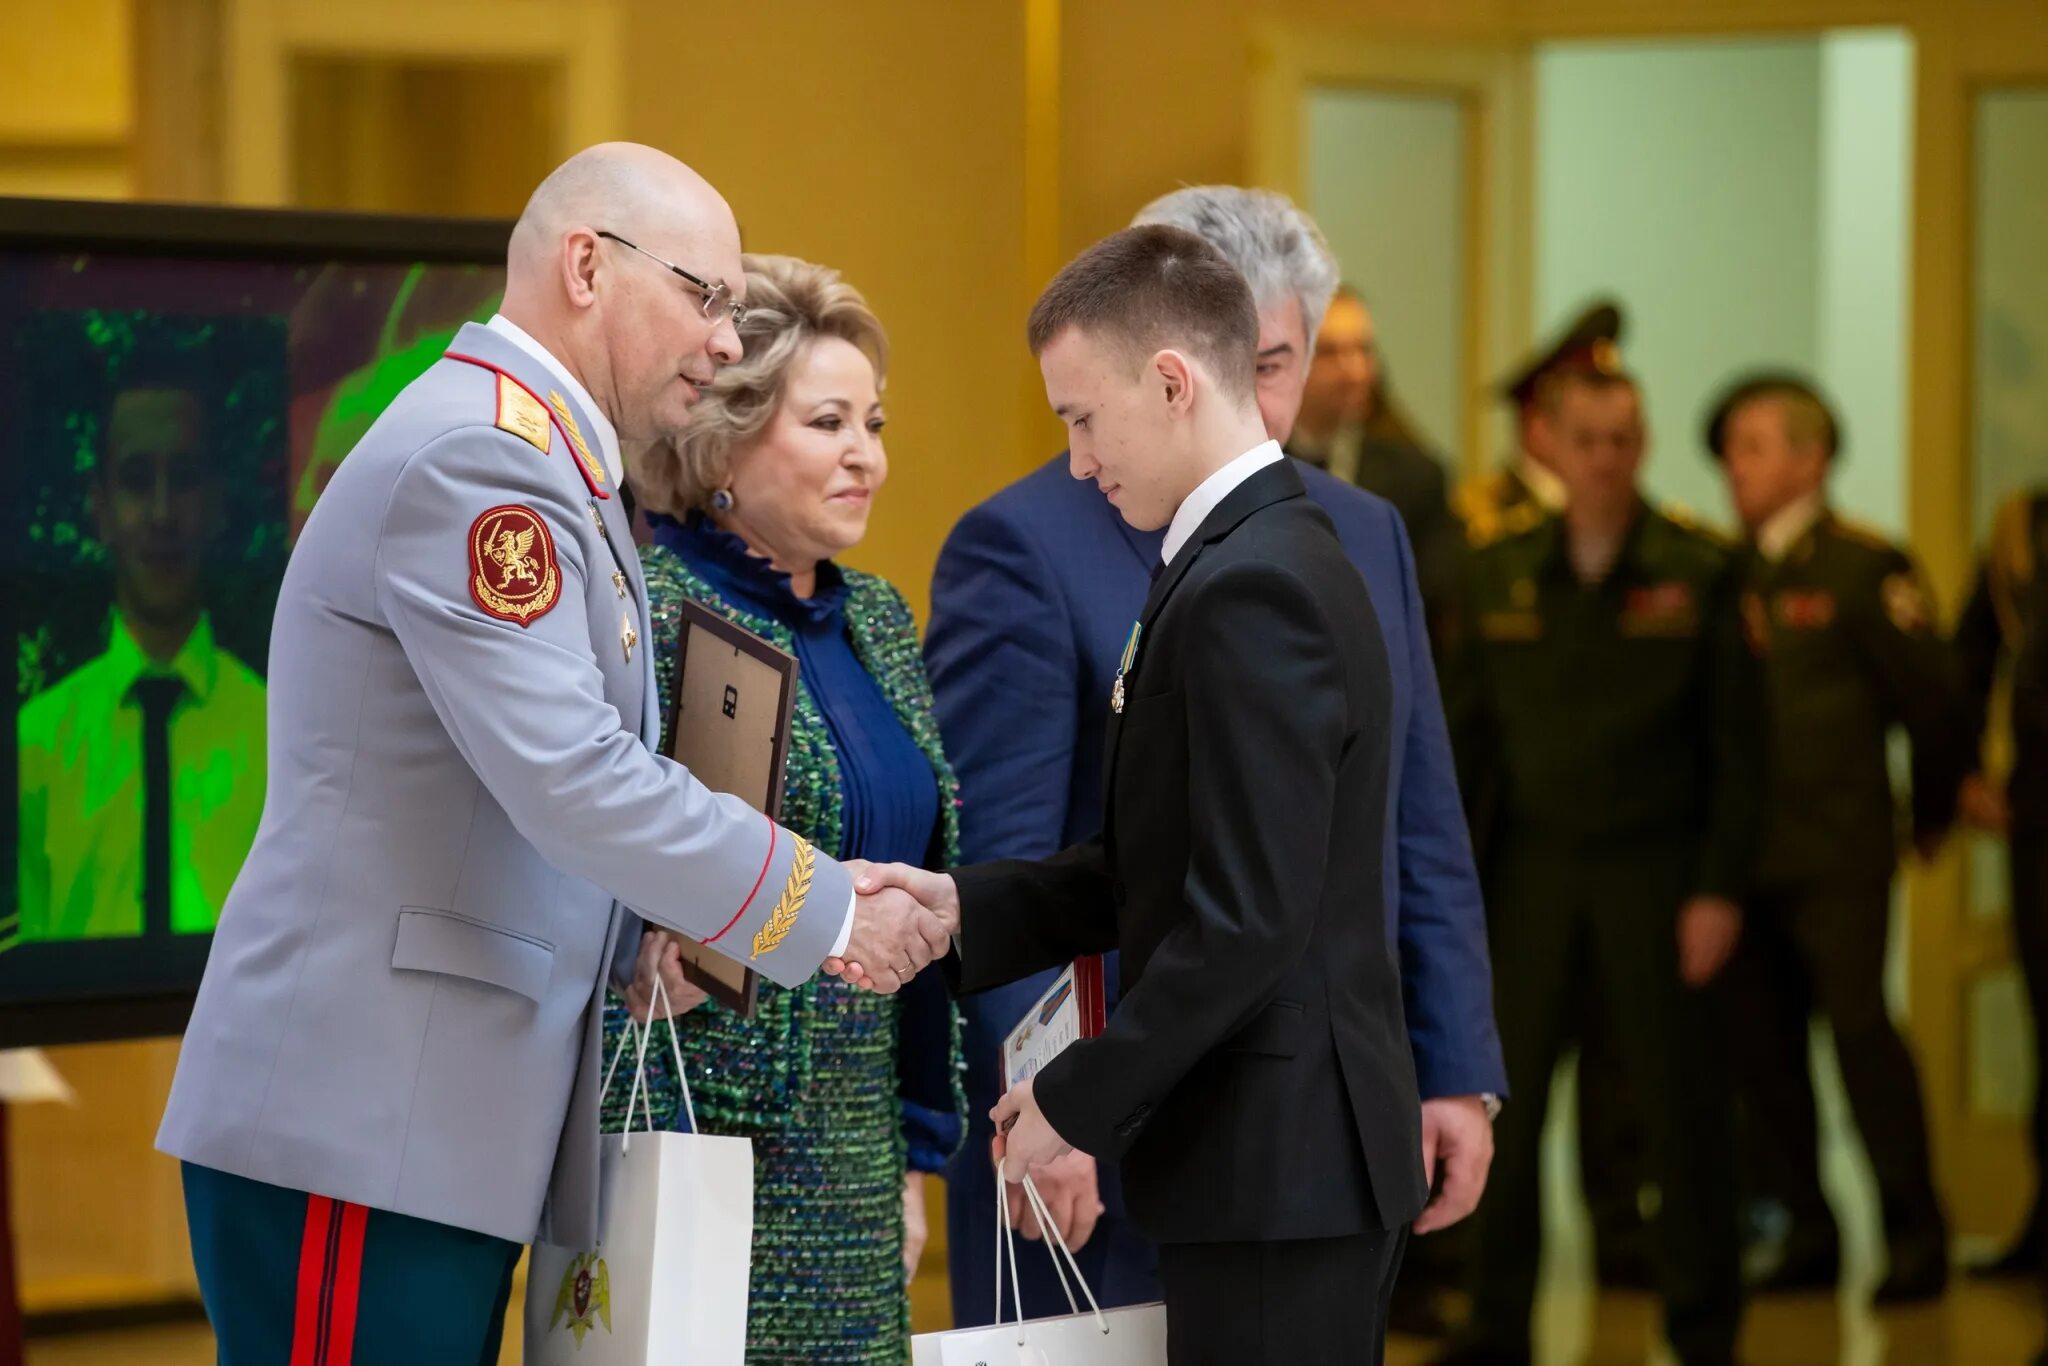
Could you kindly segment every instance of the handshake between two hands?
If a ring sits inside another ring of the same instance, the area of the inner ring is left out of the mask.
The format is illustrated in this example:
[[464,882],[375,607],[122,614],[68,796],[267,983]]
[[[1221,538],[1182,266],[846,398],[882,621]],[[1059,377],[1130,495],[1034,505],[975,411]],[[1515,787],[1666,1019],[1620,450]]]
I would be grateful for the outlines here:
[[[855,986],[885,994],[897,992],[921,970],[949,952],[960,925],[960,906],[952,877],[898,864],[878,865],[852,859],[845,864],[855,880],[854,924],[842,956],[825,959],[823,971]],[[643,935],[633,980],[624,997],[634,1019],[643,1023],[655,1016],[655,987],[658,980],[672,1015],[683,1014],[706,1001],[706,994],[684,977],[680,950],[671,936],[652,930]]]
[[950,953],[953,937],[959,932],[961,916],[956,885],[950,876],[899,864],[878,865],[852,859],[845,865],[854,878],[856,896],[852,931],[842,955],[824,960],[823,971],[851,985],[886,994],[898,991],[926,966]]

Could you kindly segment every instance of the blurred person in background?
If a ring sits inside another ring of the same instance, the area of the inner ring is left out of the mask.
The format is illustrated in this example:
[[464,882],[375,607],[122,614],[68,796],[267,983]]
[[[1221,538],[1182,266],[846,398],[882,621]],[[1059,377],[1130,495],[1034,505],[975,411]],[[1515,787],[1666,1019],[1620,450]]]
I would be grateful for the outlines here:
[[[1969,704],[1969,774],[1958,793],[1961,817],[1973,826],[2008,839],[2009,895],[2014,938],[2029,995],[2036,1062],[2048,1058],[2048,487],[2015,492],[2000,507],[1955,635]],[[2036,1276],[2048,1269],[2048,1216],[2044,1216],[2043,1172],[2048,1172],[2048,1083],[2039,1083],[2032,1113],[2032,1136],[2037,1165],[2036,1192],[2018,1237],[2004,1253],[1977,1271],[1996,1276]],[[1990,727],[1992,694],[2001,675],[2009,680],[2012,767],[2002,781],[1981,763],[1982,743]]]
[[[1705,443],[1728,481],[1732,503],[1746,534],[1745,624],[1764,660],[1771,742],[1762,851],[1732,972],[1748,1195],[1775,1201],[1788,1216],[1775,1267],[1761,1276],[1760,1290],[1831,1289],[1840,1277],[1838,1231],[1821,1186],[1818,1121],[1808,1057],[1810,1016],[1818,1009],[1829,1020],[1849,1105],[1876,1174],[1890,1269],[1875,1295],[1881,1305],[1936,1298],[1948,1281],[1946,1225],[1934,1190],[1923,1101],[1915,1061],[1889,1014],[1884,987],[1893,876],[1902,843],[1931,854],[1947,831],[1965,764],[1964,699],[1954,656],[1938,632],[1920,568],[1905,550],[1832,510],[1826,485],[1840,455],[1840,423],[1816,388],[1799,376],[1768,371],[1737,380],[1710,411]],[[1902,840],[1886,755],[1892,726],[1903,726],[1912,744],[1911,840]]]
[[[1648,441],[1639,391],[1627,374],[1578,369],[1546,377],[1537,399],[1554,468],[1568,489],[1564,513],[1473,551],[1450,643],[1445,679],[1453,738],[1466,799],[1489,811],[1480,850],[1495,960],[1503,964],[1496,1007],[1515,1102],[1501,1113],[1496,1178],[1476,1222],[1471,1321],[1441,1362],[1458,1366],[1527,1366],[1541,1242],[1539,1151],[1553,1069],[1574,1031],[1592,1027],[1610,1039],[1644,1131],[1661,1202],[1654,1229],[1667,1335],[1684,1366],[1732,1363],[1741,1310],[1732,1100],[1727,1073],[1721,973],[1737,941],[1757,836],[1755,790],[1763,771],[1761,676],[1740,625],[1738,567],[1731,550],[1649,507],[1636,483]],[[1589,995],[1601,1013],[1587,1024]]]
[[[1648,1172],[1647,1140],[1616,1046],[1603,1023],[1612,1015],[1597,999],[1597,986],[1584,1002],[1584,1016],[1576,1032],[1578,1052],[1576,1099],[1577,1164],[1593,1230],[1596,1278],[1614,1288],[1649,1289],[1656,1281],[1645,1212],[1656,1200]],[[1497,390],[1515,408],[1517,449],[1496,471],[1459,487],[1453,509],[1465,532],[1466,547],[1474,549],[1529,530],[1564,509],[1567,494],[1546,450],[1554,428],[1539,398],[1553,376],[1619,374],[1623,361],[1619,346],[1625,319],[1618,304],[1602,299],[1586,307],[1562,331],[1501,381]],[[1483,843],[1486,831],[1475,827],[1475,838]]]
[[1394,398],[1370,309],[1357,289],[1341,284],[1317,332],[1299,414],[1287,445],[1290,454],[1388,500],[1399,510],[1413,546],[1424,599],[1432,623],[1438,621],[1455,584],[1461,535],[1449,507],[1444,465]]
[[1539,398],[1545,378],[1554,373],[1577,371],[1618,374],[1622,365],[1619,345],[1624,319],[1618,304],[1603,299],[1586,307],[1552,342],[1500,383],[1500,393],[1513,405],[1516,416],[1516,447],[1493,472],[1460,485],[1453,498],[1453,510],[1473,541],[1493,540],[1503,530],[1525,529],[1530,524],[1528,509],[1553,514],[1563,510],[1566,493],[1545,449],[1543,413]]

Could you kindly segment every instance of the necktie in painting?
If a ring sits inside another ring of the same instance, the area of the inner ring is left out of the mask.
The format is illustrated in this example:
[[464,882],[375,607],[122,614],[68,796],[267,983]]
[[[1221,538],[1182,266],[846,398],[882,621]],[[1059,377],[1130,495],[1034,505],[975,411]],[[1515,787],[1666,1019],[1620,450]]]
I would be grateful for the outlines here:
[[139,679],[131,690],[143,713],[144,828],[143,931],[148,936],[169,935],[172,931],[171,902],[171,778],[169,732],[171,714],[184,692],[183,681],[173,676],[152,676]]

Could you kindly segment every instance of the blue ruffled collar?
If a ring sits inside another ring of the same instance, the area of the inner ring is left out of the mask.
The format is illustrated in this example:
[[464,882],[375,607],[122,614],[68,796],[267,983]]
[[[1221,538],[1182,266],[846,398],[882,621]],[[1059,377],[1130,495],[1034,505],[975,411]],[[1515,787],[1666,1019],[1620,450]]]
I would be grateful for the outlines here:
[[849,587],[841,570],[829,560],[818,565],[815,594],[809,598],[798,598],[791,586],[791,576],[754,553],[739,536],[720,528],[700,513],[681,521],[656,513],[648,518],[654,541],[679,556],[720,594],[734,605],[775,619],[792,628],[842,626]]

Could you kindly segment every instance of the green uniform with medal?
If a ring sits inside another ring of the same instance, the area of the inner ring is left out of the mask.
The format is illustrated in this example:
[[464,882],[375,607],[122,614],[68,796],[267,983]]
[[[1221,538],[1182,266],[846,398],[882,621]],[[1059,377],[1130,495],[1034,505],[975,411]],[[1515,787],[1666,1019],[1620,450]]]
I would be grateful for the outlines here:
[[[1640,1190],[1646,1184],[1644,1139],[1630,1112],[1615,1043],[1593,1026],[1591,1015],[1581,1033],[1577,1094],[1578,1168],[1592,1226],[1596,1277],[1606,1287],[1646,1288],[1652,1279],[1648,1232],[1640,1211]],[[1525,451],[1511,451],[1493,471],[1458,488],[1452,506],[1471,546],[1481,546],[1526,530],[1563,507],[1562,484]],[[1539,390],[1550,375],[1574,372],[1605,374],[1621,371],[1625,315],[1618,299],[1592,300],[1564,329],[1501,380],[1496,391],[1515,411],[1519,426],[1536,410]],[[1427,1263],[1443,1236],[1419,1241],[1404,1267],[1404,1285],[1414,1264]]]
[[1838,1243],[1819,1177],[1815,1100],[1804,1057],[1810,1013],[1829,1018],[1847,1095],[1878,1180],[1893,1274],[1940,1280],[1947,1235],[1932,1183],[1925,1116],[1913,1059],[1890,1018],[1883,989],[1893,872],[1907,833],[1887,763],[1888,732],[1903,725],[1912,746],[1912,836],[1930,847],[1951,821],[1956,790],[1973,757],[1959,667],[1937,632],[1919,571],[1906,553],[1880,536],[1824,511],[1775,563],[1758,552],[1747,556],[1745,624],[1765,659],[1773,740],[1763,847],[1734,974],[1746,1132],[1744,1151],[1754,1192],[1783,1202],[1792,1222],[1786,1258],[1831,1282]]
[[1677,912],[1694,895],[1743,898],[1756,854],[1765,739],[1760,671],[1742,626],[1740,564],[1730,548],[1644,505],[1603,580],[1585,585],[1572,567],[1563,522],[1553,517],[1474,549],[1449,651],[1445,692],[1462,785],[1473,807],[1497,973],[1496,1008],[1514,1101],[1496,1123],[1497,1154],[1475,1236],[1473,1325],[1502,1353],[1527,1354],[1540,1240],[1538,1155],[1551,1074],[1592,1003],[1626,1077],[1626,1097],[1650,1139],[1650,1175],[1662,1192],[1659,1237],[1668,1331],[1682,1362],[1730,1360],[1740,1309],[1731,1100],[1720,983],[1688,990],[1677,980]]

